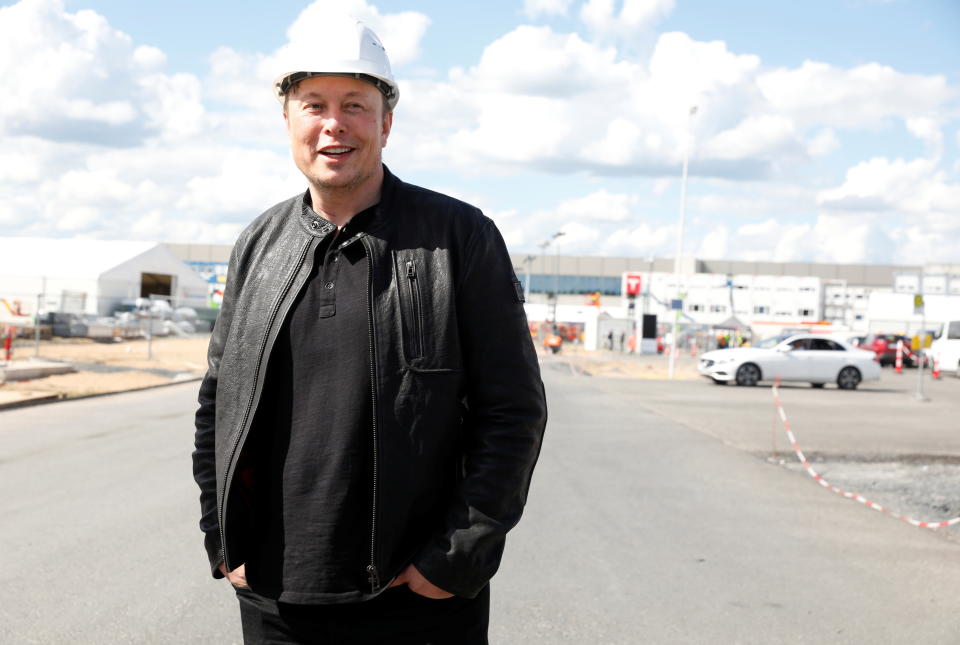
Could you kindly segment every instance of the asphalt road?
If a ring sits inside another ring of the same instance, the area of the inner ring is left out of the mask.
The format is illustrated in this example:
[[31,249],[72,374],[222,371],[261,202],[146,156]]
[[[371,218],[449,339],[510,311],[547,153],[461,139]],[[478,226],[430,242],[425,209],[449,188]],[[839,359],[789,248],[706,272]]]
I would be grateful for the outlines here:
[[[960,546],[933,532],[916,529],[831,494],[796,473],[776,466],[711,430],[712,422],[762,415],[769,433],[769,409],[760,406],[761,388],[745,393],[757,403],[736,399],[745,390],[697,382],[628,381],[575,376],[561,364],[547,364],[544,370],[552,414],[524,520],[509,537],[501,571],[493,581],[492,644],[635,643],[960,643],[960,607],[955,582],[960,576]],[[196,383],[148,391],[0,412],[0,623],[1,643],[232,643],[241,640],[231,589],[209,577],[198,530],[196,492],[189,469]],[[827,405],[819,418],[812,404],[809,419],[824,424],[833,414]]]

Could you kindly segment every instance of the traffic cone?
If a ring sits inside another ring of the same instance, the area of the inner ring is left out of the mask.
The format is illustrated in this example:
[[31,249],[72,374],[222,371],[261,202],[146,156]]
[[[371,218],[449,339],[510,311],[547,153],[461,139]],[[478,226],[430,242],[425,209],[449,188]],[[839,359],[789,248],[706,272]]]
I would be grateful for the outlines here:
[[933,357],[932,377],[935,379],[940,379],[940,370],[939,361],[937,357]]
[[4,349],[5,358],[6,362],[11,360],[12,350],[12,344],[14,329],[11,325],[6,328],[6,334],[3,345]]
[[897,345],[897,349],[895,363],[895,370],[897,374],[902,374],[903,356],[903,352],[904,348],[902,340],[898,340]]

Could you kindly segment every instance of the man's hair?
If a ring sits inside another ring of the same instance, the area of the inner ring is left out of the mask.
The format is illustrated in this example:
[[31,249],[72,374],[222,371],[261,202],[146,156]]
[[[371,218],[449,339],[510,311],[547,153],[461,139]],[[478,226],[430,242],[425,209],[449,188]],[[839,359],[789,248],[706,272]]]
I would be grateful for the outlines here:
[[[290,86],[284,94],[283,103],[283,110],[285,114],[288,112],[288,103],[290,95],[299,85],[299,81]],[[388,99],[386,95],[380,92],[380,94],[382,101],[382,105],[383,119],[391,111]]]

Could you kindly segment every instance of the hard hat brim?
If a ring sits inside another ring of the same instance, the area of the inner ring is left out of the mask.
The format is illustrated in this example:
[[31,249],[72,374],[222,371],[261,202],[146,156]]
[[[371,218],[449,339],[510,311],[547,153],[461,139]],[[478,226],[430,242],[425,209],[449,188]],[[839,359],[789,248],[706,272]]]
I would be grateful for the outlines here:
[[319,72],[297,71],[283,74],[277,77],[274,82],[274,91],[279,102],[283,103],[288,90],[299,82],[308,78],[322,76],[340,76],[354,78],[374,85],[386,98],[389,109],[393,110],[399,99],[399,89],[395,81],[391,78],[386,78],[378,74],[372,74],[364,72],[349,71],[339,72]]

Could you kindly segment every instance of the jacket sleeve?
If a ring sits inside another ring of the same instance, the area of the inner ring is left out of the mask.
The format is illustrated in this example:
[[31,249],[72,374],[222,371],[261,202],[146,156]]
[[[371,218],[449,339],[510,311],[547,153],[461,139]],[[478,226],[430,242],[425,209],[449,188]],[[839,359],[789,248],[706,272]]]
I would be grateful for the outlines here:
[[194,478],[200,489],[201,518],[199,524],[201,530],[204,534],[204,542],[214,578],[223,578],[218,568],[219,563],[223,561],[223,557],[218,516],[216,464],[216,397],[220,364],[232,321],[236,286],[230,278],[238,275],[236,268],[237,249],[240,245],[239,239],[231,255],[225,292],[219,313],[211,335],[207,359],[208,369],[201,383],[198,398],[199,407],[195,416],[195,449],[192,454]]
[[467,411],[463,427],[464,478],[446,518],[445,527],[414,557],[413,564],[430,582],[458,596],[475,597],[498,569],[507,532],[518,523],[525,503],[534,467],[538,458],[547,417],[546,402],[537,359],[523,307],[522,292],[502,237],[491,220],[485,218],[467,248],[456,290],[457,314],[465,374]]

